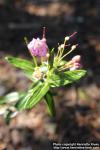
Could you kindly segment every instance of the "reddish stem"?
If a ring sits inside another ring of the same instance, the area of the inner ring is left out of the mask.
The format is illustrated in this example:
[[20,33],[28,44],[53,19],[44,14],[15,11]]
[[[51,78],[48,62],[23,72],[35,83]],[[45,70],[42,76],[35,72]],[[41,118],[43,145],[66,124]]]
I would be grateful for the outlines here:
[[43,38],[46,38],[45,34],[46,36],[46,30],[45,29],[47,28],[43,27]]

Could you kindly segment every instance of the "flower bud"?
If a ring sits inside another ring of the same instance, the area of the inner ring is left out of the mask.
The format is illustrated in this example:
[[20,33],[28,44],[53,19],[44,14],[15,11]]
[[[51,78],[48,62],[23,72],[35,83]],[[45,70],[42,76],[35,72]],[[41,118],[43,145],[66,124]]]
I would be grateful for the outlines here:
[[76,49],[77,45],[73,45],[71,48],[71,50],[72,50]]
[[65,45],[64,44],[60,44],[62,45],[59,45],[58,49],[61,50],[59,49],[64,49]]
[[79,62],[79,64],[81,60],[81,56],[79,55],[77,55],[73,57],[72,60],[74,62]]
[[72,63],[72,67],[69,69],[72,70],[80,69],[82,65],[81,64],[81,56],[79,55],[77,55],[73,57],[71,61]]
[[70,69],[70,71],[80,69],[81,68],[81,64],[79,63],[74,63],[74,64]]
[[67,36],[65,37],[65,41],[67,41],[71,38],[68,36]]

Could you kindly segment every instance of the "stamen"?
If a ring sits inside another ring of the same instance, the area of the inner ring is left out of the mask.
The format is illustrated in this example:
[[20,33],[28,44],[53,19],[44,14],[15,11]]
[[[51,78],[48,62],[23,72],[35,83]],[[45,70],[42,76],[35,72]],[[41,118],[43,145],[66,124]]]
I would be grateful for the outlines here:
[[75,50],[78,45],[77,43],[75,46],[74,44],[71,48],[71,50],[64,55],[62,56],[60,60],[61,60],[68,55],[74,50]]

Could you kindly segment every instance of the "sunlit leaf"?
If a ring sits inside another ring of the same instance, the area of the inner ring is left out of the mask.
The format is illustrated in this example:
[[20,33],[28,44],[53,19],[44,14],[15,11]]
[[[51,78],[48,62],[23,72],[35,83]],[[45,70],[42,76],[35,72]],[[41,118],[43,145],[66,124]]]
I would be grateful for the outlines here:
[[23,59],[10,56],[5,58],[8,62],[12,64],[16,67],[17,67],[26,71],[33,72],[34,68],[34,66],[30,61]]
[[24,109],[29,109],[33,107],[42,99],[49,89],[49,87],[48,83],[42,82],[38,82],[34,87],[30,89],[25,97],[25,98],[18,102],[17,107],[17,109],[23,110]]
[[52,74],[49,79],[49,84],[50,82],[51,87],[57,87],[65,85],[76,81],[83,77],[86,73],[86,71],[84,70],[73,70],[75,71],[71,71],[59,72]]

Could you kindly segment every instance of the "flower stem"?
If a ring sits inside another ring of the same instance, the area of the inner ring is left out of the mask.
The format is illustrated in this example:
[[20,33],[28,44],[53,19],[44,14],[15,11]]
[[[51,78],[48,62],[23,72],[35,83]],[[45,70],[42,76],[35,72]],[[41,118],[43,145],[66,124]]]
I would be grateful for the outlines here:
[[37,62],[36,57],[33,56],[33,59],[35,67],[39,66],[37,64]]

